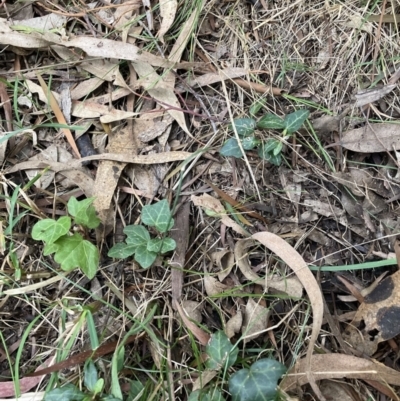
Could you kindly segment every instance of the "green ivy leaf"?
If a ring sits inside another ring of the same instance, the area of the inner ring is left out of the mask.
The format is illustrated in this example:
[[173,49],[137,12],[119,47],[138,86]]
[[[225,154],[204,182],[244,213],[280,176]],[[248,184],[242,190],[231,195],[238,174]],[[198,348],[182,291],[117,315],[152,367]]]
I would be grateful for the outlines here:
[[50,219],[46,219],[38,221],[33,227],[32,232],[32,238],[35,240],[41,240],[47,243],[47,244],[51,244],[58,240],[61,237],[65,235],[69,232],[71,225],[71,218],[67,216],[63,216],[57,220]]
[[146,269],[150,267],[153,264],[157,257],[157,253],[148,251],[146,246],[141,246],[136,249],[135,256],[135,260],[139,263],[142,268]]
[[285,123],[283,119],[273,114],[268,114],[261,117],[261,118],[257,123],[257,127],[263,129],[285,129],[286,127]]
[[50,244],[46,244],[44,248],[43,249],[43,255],[46,256],[50,255],[50,254],[54,253],[59,249],[59,245],[55,244],[57,243],[52,243]]
[[97,370],[92,360],[88,360],[84,367],[84,383],[86,387],[89,391],[93,393],[95,389],[96,384],[98,380],[98,377]]
[[104,385],[104,380],[103,378],[99,378],[95,384],[93,391],[93,394],[99,394],[103,391]]
[[91,280],[96,274],[99,262],[99,252],[96,246],[95,246],[88,241],[83,239],[83,237],[78,233],[76,233],[72,236],[67,236],[60,238],[57,242],[58,247],[54,258],[56,262],[60,264],[62,269],[66,271],[69,271],[75,268],[80,268],[85,275]]
[[136,252],[137,246],[124,243],[117,243],[109,250],[107,255],[112,258],[119,259],[123,259],[127,258],[131,256]]
[[94,202],[94,198],[88,198],[81,201],[78,201],[75,197],[71,197],[68,202],[68,211],[70,215],[74,216],[75,223],[82,225],[88,228],[93,229],[97,227],[100,223],[100,219],[96,215],[95,209],[92,204]]
[[159,253],[163,254],[173,250],[176,248],[176,241],[171,238],[167,237],[163,239],[156,238],[150,240],[147,244],[147,250],[151,252]]
[[255,148],[256,146],[260,144],[260,140],[258,139],[254,136],[250,136],[246,137],[241,140],[242,146],[244,150],[251,150]]
[[221,156],[230,157],[241,158],[243,155],[241,150],[236,139],[234,138],[230,138],[225,142],[220,151]]
[[106,395],[100,398],[101,401],[123,401],[119,398],[117,398],[111,395]]
[[219,370],[226,365],[226,369],[230,367],[235,363],[239,352],[238,348],[233,346],[223,330],[220,330],[213,334],[212,335],[210,340],[206,347],[206,353],[209,357],[206,362],[207,368],[213,370]]
[[276,156],[281,153],[283,147],[283,143],[284,142],[280,141],[279,142],[273,150],[272,153],[275,157]]
[[141,218],[143,223],[149,226],[154,227],[160,232],[163,233],[168,231],[174,226],[174,221],[171,217],[171,213],[168,202],[164,199],[152,205],[147,205],[143,207],[142,214]]
[[286,371],[286,367],[276,360],[264,358],[266,359],[261,359],[252,364],[249,369],[241,369],[230,377],[229,382],[229,390],[232,397],[232,401],[269,401],[274,398],[277,392],[277,383],[278,381]]
[[[233,122],[237,132],[240,137],[244,137],[253,134],[254,131],[256,127],[256,121],[252,118],[240,118],[238,119],[234,119]],[[233,129],[232,125],[230,125],[230,129]]]
[[284,128],[288,134],[291,134],[295,132],[301,128],[305,121],[308,117],[310,113],[308,110],[298,110],[290,114],[286,115],[285,119],[284,120]]
[[147,244],[150,240],[150,235],[148,231],[144,226],[140,225],[130,225],[125,227],[123,231],[127,235],[126,242],[127,244],[138,247],[139,246]]
[[62,387],[54,389],[48,392],[44,397],[43,401],[82,401],[86,395],[82,392],[75,386],[72,384],[68,384]]
[[202,389],[196,390],[191,393],[188,398],[188,401],[225,401],[225,399],[222,395],[221,391],[217,388],[213,388],[213,389],[206,390]]

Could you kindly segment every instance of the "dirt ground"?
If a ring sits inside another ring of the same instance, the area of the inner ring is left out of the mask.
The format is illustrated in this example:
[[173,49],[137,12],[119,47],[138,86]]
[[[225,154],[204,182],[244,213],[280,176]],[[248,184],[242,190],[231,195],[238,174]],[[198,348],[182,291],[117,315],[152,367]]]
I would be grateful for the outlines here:
[[[263,400],[399,400],[400,267],[400,204],[399,1],[283,0],[98,0],[3,0],[0,4],[0,190],[0,399],[53,400]],[[265,370],[258,377],[250,367],[263,358],[276,362],[286,373],[278,374],[274,382]],[[58,238],[50,241],[34,224],[48,221]],[[233,382],[243,370],[247,375],[236,395]],[[141,255],[133,241],[140,234],[145,246]],[[66,248],[71,238],[82,240],[76,247]],[[214,351],[222,358],[211,369]],[[270,395],[261,384],[265,380],[273,389]]]

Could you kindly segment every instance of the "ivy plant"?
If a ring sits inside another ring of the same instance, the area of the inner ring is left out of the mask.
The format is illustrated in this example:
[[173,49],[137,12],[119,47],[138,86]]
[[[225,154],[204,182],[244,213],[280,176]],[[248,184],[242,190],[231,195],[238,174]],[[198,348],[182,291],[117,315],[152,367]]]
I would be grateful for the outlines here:
[[143,207],[141,219],[144,224],[155,229],[158,234],[155,238],[152,238],[147,228],[142,225],[129,225],[124,228],[124,232],[127,237],[125,242],[115,244],[108,252],[108,257],[124,259],[133,255],[135,259],[141,267],[146,269],[150,267],[156,259],[158,254],[164,254],[175,249],[176,245],[175,241],[171,238],[163,235],[173,227],[174,221],[167,200],[163,200],[151,205],[147,205]]
[[[237,371],[228,378],[228,385],[232,401],[270,401],[275,400],[278,394],[278,382],[286,371],[286,367],[276,360],[269,358],[261,358],[247,368],[243,368]],[[211,371],[221,371],[227,374],[237,361],[239,350],[236,346],[232,344],[226,335],[222,330],[213,334],[206,348],[206,353],[208,357],[206,364],[207,369]],[[213,384],[200,390],[196,390],[189,395],[189,401],[225,401],[225,399],[220,391]]]
[[104,379],[98,377],[98,372],[92,360],[88,360],[84,367],[84,381],[85,390],[81,391],[78,387],[71,383],[64,386],[56,388],[45,394],[44,401],[88,401],[92,400],[107,401],[123,401],[119,398],[117,398],[112,395],[107,395],[103,393],[104,389]]
[[[240,140],[243,150],[248,150],[257,149],[258,155],[262,158],[270,162],[275,165],[279,166],[282,161],[282,156],[283,140],[287,140],[295,132],[300,129],[309,115],[309,111],[301,109],[289,114],[282,118],[273,114],[266,114],[257,120],[254,118],[243,118],[235,119],[233,122]],[[242,151],[236,138],[230,138],[225,142],[220,151],[223,156],[232,156],[238,158],[243,156]],[[281,139],[270,138],[266,140],[262,140],[255,135],[256,128],[261,129],[281,130]],[[257,103],[250,111],[253,116],[263,104]]]
[[89,198],[79,201],[74,197],[71,197],[68,202],[67,207],[69,215],[61,217],[57,220],[53,219],[44,219],[37,222],[33,227],[31,235],[34,240],[46,242],[42,253],[46,256],[54,253],[54,260],[60,264],[62,270],[69,271],[79,267],[85,275],[91,280],[96,274],[99,262],[99,252],[96,246],[86,239],[88,229],[94,229],[100,224],[100,220],[96,215],[93,205],[94,198]]

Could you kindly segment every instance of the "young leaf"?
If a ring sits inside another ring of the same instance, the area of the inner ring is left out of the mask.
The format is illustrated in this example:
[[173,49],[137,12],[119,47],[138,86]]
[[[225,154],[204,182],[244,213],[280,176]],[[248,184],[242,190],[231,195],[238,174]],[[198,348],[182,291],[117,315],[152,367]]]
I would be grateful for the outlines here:
[[33,227],[32,232],[32,238],[35,240],[41,240],[47,243],[47,244],[51,244],[58,240],[61,237],[67,234],[71,226],[71,220],[69,216],[64,216],[56,220],[50,219],[46,219],[38,221]]
[[[258,150],[258,155],[265,160],[277,166],[281,164],[282,160],[281,149],[282,149],[280,141],[274,139],[270,139],[259,147]],[[279,150],[278,154],[274,154],[275,149],[279,149]]]
[[141,218],[143,223],[149,226],[154,227],[160,232],[163,233],[168,231],[174,226],[174,221],[171,217],[171,213],[168,202],[164,199],[152,205],[147,205],[143,207],[142,214]]
[[163,239],[156,238],[150,240],[147,244],[147,250],[151,252],[159,253],[163,254],[173,250],[176,248],[176,241],[171,238],[167,237]]
[[279,142],[275,148],[273,149],[272,153],[275,157],[276,156],[281,153],[283,147],[283,143],[284,142],[280,141]]
[[107,255],[112,258],[119,259],[123,259],[127,258],[135,253],[137,246],[124,243],[117,243],[109,250]]
[[99,262],[99,253],[97,247],[96,247],[88,241],[83,239],[82,235],[76,233],[72,236],[66,236],[61,238],[56,242],[59,247],[54,258],[56,262],[60,264],[62,269],[66,271],[69,271],[75,268],[80,268],[85,275],[90,279],[91,279],[95,276]]
[[54,389],[45,394],[43,401],[82,401],[86,395],[78,389],[74,384],[68,384],[62,387]]
[[221,391],[220,390],[216,388],[211,388],[213,389],[206,390],[202,389],[196,390],[191,393],[188,398],[188,401],[225,401],[225,399],[222,395]]
[[237,138],[230,138],[225,142],[220,151],[221,156],[230,157],[241,158],[243,155],[241,150],[236,139]]
[[89,391],[93,393],[97,382],[98,381],[98,377],[97,370],[92,360],[90,358],[85,365],[84,368],[84,382],[85,386]]
[[260,140],[259,140],[254,136],[248,136],[241,140],[242,146],[244,150],[251,150],[255,148],[256,146],[260,144]]
[[[240,118],[234,120],[233,123],[239,136],[244,137],[253,134],[254,131],[256,127],[256,121],[252,118]],[[231,130],[232,129],[234,127],[230,126]]]
[[123,231],[127,235],[126,242],[128,244],[134,246],[139,246],[147,244],[150,240],[150,235],[148,231],[144,226],[138,225],[130,225],[125,227]]
[[78,201],[75,197],[71,197],[68,202],[68,211],[70,215],[74,216],[75,224],[80,224],[91,229],[98,227],[100,223],[100,219],[96,215],[95,209],[92,204],[94,202],[94,198],[88,198],[81,201]]
[[261,109],[265,104],[267,99],[263,98],[256,101],[250,106],[249,113],[251,116],[255,117],[255,116]]
[[99,394],[103,391],[104,385],[104,380],[103,378],[99,378],[96,383],[93,390],[93,394],[95,395]]
[[206,362],[207,368],[213,370],[220,370],[226,363],[226,368],[231,367],[235,362],[237,358],[239,352],[238,348],[233,346],[223,330],[220,330],[213,334],[212,335],[210,341],[206,347],[206,352],[209,358]]
[[148,251],[146,246],[141,246],[136,249],[135,256],[135,260],[139,263],[142,268],[146,269],[150,267],[153,264],[157,257],[157,253]]
[[258,128],[267,129],[284,129],[286,126],[284,120],[277,116],[272,114],[268,114],[261,117],[261,119],[257,122],[257,126]]
[[130,382],[130,387],[128,397],[129,400],[132,400],[139,396],[140,393],[144,390],[144,386],[141,382],[137,380],[134,380]]
[[232,401],[245,401],[249,400],[254,401],[269,401],[274,398],[277,392],[277,383],[278,381],[286,371],[286,367],[276,360],[264,358],[266,359],[261,359],[252,364],[249,369],[241,369],[230,377],[229,382],[229,390],[232,397]]
[[122,399],[114,397],[115,396],[110,395],[106,395],[102,397],[101,397],[100,401],[122,401]]
[[284,120],[284,128],[288,134],[291,134],[295,132],[301,128],[305,121],[308,117],[310,113],[308,110],[298,110],[290,114],[286,115],[285,119]]

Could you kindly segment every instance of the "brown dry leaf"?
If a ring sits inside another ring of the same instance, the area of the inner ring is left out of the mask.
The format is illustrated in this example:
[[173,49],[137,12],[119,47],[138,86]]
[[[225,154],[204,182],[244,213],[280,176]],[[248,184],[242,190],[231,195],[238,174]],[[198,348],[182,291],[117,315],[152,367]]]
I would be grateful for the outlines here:
[[188,317],[198,323],[202,323],[202,315],[201,310],[202,308],[201,303],[194,301],[189,300],[186,300],[182,301],[182,308]]
[[235,263],[234,254],[230,251],[225,249],[217,252],[214,252],[210,255],[211,259],[220,269],[220,271],[216,274],[218,275],[218,279],[222,282],[230,273]]
[[242,326],[243,321],[243,317],[241,312],[239,309],[236,314],[230,319],[227,321],[225,331],[228,338],[232,338],[236,333],[239,333]]
[[[339,354],[316,354],[311,356],[311,366],[314,376],[317,380],[330,379],[351,378],[358,379],[380,381],[378,382],[400,386],[400,372],[390,368],[378,362],[349,355]],[[283,391],[289,391],[294,390],[297,385],[301,386],[309,383],[306,372],[308,368],[306,358],[301,358],[282,380],[280,387]]]
[[103,105],[90,101],[83,101],[83,102],[74,100],[72,103],[72,109],[71,113],[74,117],[85,118],[99,118],[101,123],[107,123],[124,120],[134,117],[137,113],[120,110],[104,105]]
[[378,100],[382,98],[391,92],[392,90],[398,86],[394,84],[392,85],[386,85],[380,88],[376,88],[365,90],[360,92],[355,95],[356,99],[356,105],[357,107],[361,107]]
[[168,81],[168,75],[162,76],[158,75],[156,71],[152,67],[145,63],[136,62],[132,64],[135,70],[140,77],[140,83],[147,92],[157,101],[159,101],[161,106],[166,109],[169,114],[176,120],[179,125],[186,133],[190,135],[190,133],[186,125],[185,117],[177,97],[176,96],[173,89]]
[[186,314],[179,303],[176,299],[173,299],[172,302],[173,307],[177,310],[186,327],[188,328],[199,341],[202,345],[207,345],[210,339],[210,335],[197,326],[192,322],[190,321],[186,315]]
[[342,139],[338,144],[351,151],[365,153],[372,153],[397,150],[400,150],[400,125],[387,123],[377,123],[373,124],[369,124],[364,127],[351,130],[344,133]]
[[162,18],[161,25],[157,34],[157,36],[162,43],[164,43],[164,37],[165,33],[169,30],[174,21],[178,5],[177,0],[159,0],[160,10],[160,14]]
[[347,383],[343,383],[335,381],[323,380],[320,384],[320,388],[322,393],[328,400],[337,401],[352,401],[359,400],[361,401],[359,397],[355,398],[353,396],[355,392]]
[[[57,120],[59,124],[67,125],[66,119],[65,119],[64,115],[61,110],[57,100],[47,86],[47,85],[41,76],[37,73],[37,78],[42,87],[43,91],[48,95],[48,101],[55,115]],[[77,157],[80,158],[80,153],[78,149],[73,136],[69,128],[60,128],[67,140],[72,149]]]
[[[398,271],[382,280],[369,294],[364,297],[364,302],[361,303],[352,323],[348,326],[343,334],[343,338],[349,342],[354,348],[372,356],[375,352],[379,343],[391,339],[400,333],[400,271]],[[357,328],[362,322],[362,329]]]
[[[46,94],[43,90],[41,86],[28,79],[27,78],[24,82],[30,93],[34,93],[38,95],[39,98],[43,103],[48,104],[48,98]],[[58,103],[60,97],[58,93],[52,91],[52,94],[57,101]]]
[[207,383],[209,383],[219,372],[215,370],[204,370],[200,375],[195,381],[193,385],[193,389],[191,390],[195,391],[201,389],[205,387]]
[[[122,163],[114,161],[102,161],[99,165],[97,171],[94,189],[94,194],[95,200],[93,204],[99,217],[103,224],[103,234],[107,234],[113,225],[113,217],[115,212],[114,208],[111,208],[113,196],[121,174],[127,163]],[[111,153],[126,152],[129,148],[134,156],[137,153],[135,144],[132,136],[127,128],[126,128],[115,131],[109,135],[109,143],[106,150]],[[101,236],[100,230],[97,235]]]
[[246,304],[244,320],[242,330],[244,342],[245,343],[257,337],[262,334],[266,330],[268,326],[269,310],[263,306],[256,302],[251,298],[249,298],[247,304]]
[[243,228],[229,217],[226,214],[225,210],[220,201],[207,194],[204,194],[200,196],[191,195],[191,201],[197,206],[203,207],[207,213],[211,213],[213,216],[221,218],[222,223],[231,228],[238,233],[244,236],[248,237],[250,235]]
[[272,288],[276,291],[285,293],[293,297],[297,298],[301,298],[303,294],[303,286],[296,277],[290,277],[286,278],[275,274],[270,277],[266,277],[266,289]]
[[311,207],[313,211],[317,213],[326,217],[333,217],[331,216],[338,217],[344,215],[345,211],[329,203],[322,202],[317,200],[307,199],[305,199],[303,203],[307,206]]
[[[6,122],[6,128],[9,132],[13,131],[13,120],[12,115],[11,104],[10,99],[8,95],[5,83],[2,81],[0,81],[0,100],[2,107],[4,111]],[[0,145],[0,163],[4,162],[7,146],[8,140],[4,140]],[[0,137],[4,135],[1,131]]]
[[206,275],[203,280],[204,280],[204,284],[206,292],[208,296],[212,296],[217,295],[223,293],[226,289],[230,288],[230,287],[220,282],[216,279],[210,275]]
[[313,370],[311,366],[311,359],[316,342],[321,328],[323,317],[323,300],[320,288],[316,280],[301,255],[283,239],[272,233],[266,232],[260,232],[252,235],[252,238],[258,241],[273,252],[279,257],[293,270],[300,281],[303,285],[309,297],[313,312],[313,323],[311,337],[308,346],[307,354],[305,362],[307,377],[313,390],[319,398],[324,399],[317,385],[313,376]]

